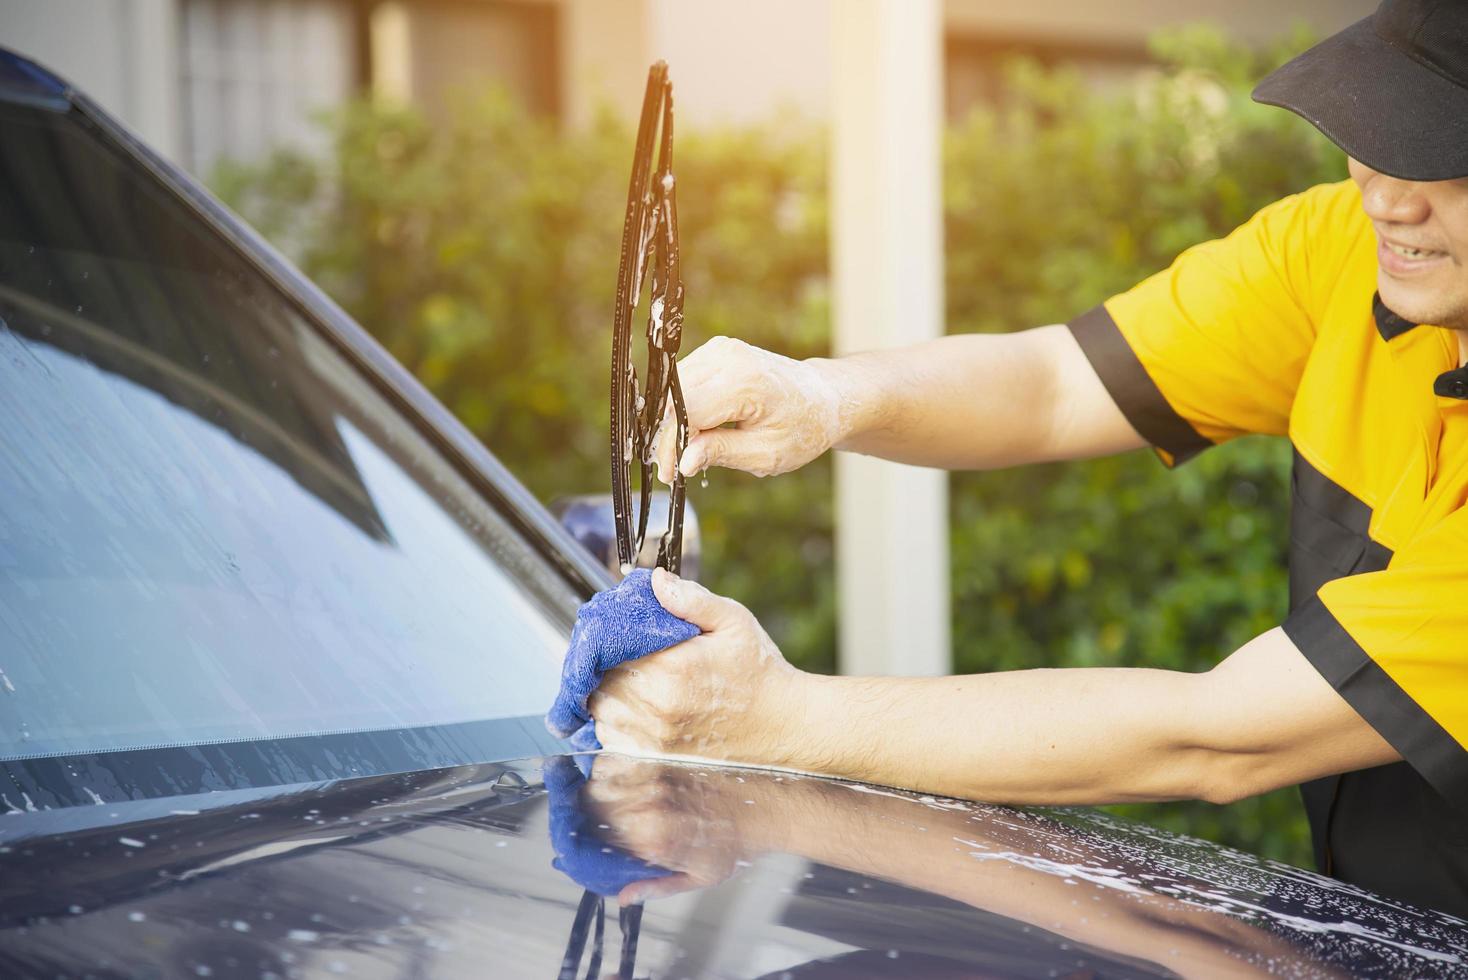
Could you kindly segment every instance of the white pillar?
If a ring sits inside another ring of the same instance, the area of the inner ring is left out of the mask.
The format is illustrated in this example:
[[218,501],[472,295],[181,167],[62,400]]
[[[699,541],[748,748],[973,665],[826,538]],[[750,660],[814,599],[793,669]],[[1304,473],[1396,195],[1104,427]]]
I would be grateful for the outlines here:
[[[831,0],[832,49],[831,224],[835,354],[904,345],[940,336],[943,330],[941,166],[942,104],[941,0]],[[930,675],[951,671],[947,493],[947,474],[839,452],[836,459],[836,537],[839,615],[839,665],[842,673]]]

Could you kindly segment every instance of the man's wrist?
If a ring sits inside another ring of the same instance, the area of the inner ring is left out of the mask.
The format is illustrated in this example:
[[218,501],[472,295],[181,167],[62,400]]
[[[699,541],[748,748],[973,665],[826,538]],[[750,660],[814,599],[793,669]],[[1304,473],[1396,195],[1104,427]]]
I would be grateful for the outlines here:
[[798,771],[831,775],[838,773],[842,763],[840,758],[843,726],[836,706],[840,699],[836,689],[843,679],[796,670],[780,682],[780,691],[768,729],[771,735],[765,764]]
[[881,392],[872,375],[856,357],[830,358],[807,358],[803,363],[812,369],[818,378],[830,391],[834,400],[835,429],[830,435],[831,448],[838,448],[869,431],[877,425],[881,416]]

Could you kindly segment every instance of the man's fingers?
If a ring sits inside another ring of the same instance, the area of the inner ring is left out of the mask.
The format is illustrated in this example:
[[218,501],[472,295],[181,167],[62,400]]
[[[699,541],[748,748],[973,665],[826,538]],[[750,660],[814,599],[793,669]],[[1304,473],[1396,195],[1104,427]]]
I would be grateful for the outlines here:
[[615,729],[619,731],[634,730],[638,719],[635,714],[624,702],[601,689],[592,693],[588,699],[588,711],[597,723],[599,733],[605,728]]
[[674,469],[677,463],[677,431],[672,407],[670,403],[666,410],[658,432],[654,455],[658,480],[671,486]]
[[[761,409],[760,398],[754,396],[760,388],[760,371],[751,358],[752,347],[727,337],[714,337],[679,362],[678,368],[688,422],[690,446],[699,440],[714,437],[717,429],[729,423],[751,422]],[[709,465],[732,465],[712,456],[695,467],[688,463],[689,455],[687,451],[677,460],[673,426],[670,418],[657,452],[660,481],[670,482],[674,465],[685,475],[690,475]]]
[[634,754],[640,751],[638,743],[630,736],[624,734],[621,730],[610,725],[598,722],[596,730],[597,739],[601,743],[603,750],[611,753]]
[[723,433],[733,433],[740,430],[719,428],[725,423],[742,421],[747,413],[747,407],[738,399],[707,387],[700,389],[690,389],[685,381],[685,398],[689,421],[689,443],[681,458],[677,457],[676,423],[668,416],[658,443],[656,457],[659,479],[670,484],[674,465],[686,476],[698,472],[685,464],[693,446],[707,440],[718,440],[724,438]]
[[753,430],[721,428],[699,433],[691,438],[679,462],[679,470],[686,477],[693,476],[704,470],[715,466],[744,471],[760,477],[773,475],[782,470],[778,460],[771,450],[771,437],[766,433]]
[[726,337],[715,337],[679,362],[678,369],[690,428],[690,432],[711,429],[729,422],[744,421],[754,407],[749,395],[758,377],[747,358],[748,346]]
[[653,571],[652,580],[654,594],[665,610],[707,632],[725,629],[738,624],[748,617],[747,609],[735,601],[715,594],[696,582],[680,578],[660,568]]

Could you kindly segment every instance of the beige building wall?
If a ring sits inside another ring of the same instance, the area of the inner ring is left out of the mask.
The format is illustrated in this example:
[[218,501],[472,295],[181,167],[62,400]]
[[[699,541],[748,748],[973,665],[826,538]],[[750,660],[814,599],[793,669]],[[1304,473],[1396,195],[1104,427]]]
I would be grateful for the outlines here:
[[[601,106],[607,106],[626,118],[635,118],[640,108],[649,65],[656,59],[650,39],[648,0],[560,0],[560,65],[563,118],[574,127],[586,124]],[[674,82],[681,85],[681,69]]]
[[816,120],[829,114],[830,22],[826,0],[615,0],[561,0],[559,32],[564,116],[571,125],[585,124],[602,105],[631,118],[639,110],[648,67],[656,60],[667,60],[674,84],[679,120],[699,126],[756,122],[785,109]]
[[[455,84],[486,76],[506,78],[538,108],[550,108],[574,126],[586,123],[602,104],[630,117],[636,113],[649,63],[667,59],[678,91],[680,119],[696,125],[752,122],[786,109],[822,121],[830,119],[832,21],[846,9],[842,0],[421,0],[385,0],[369,6],[383,31],[373,30],[374,81],[381,91],[427,103]],[[0,0],[0,43],[32,56],[80,85],[166,155],[189,157],[191,120],[181,90],[181,75],[200,63],[185,60],[184,7],[189,0]],[[1372,12],[1375,0],[1061,0],[942,0],[942,19],[950,44],[975,40],[998,47],[1008,44],[1142,53],[1146,35],[1157,27],[1209,20],[1249,40],[1265,40],[1301,22],[1325,34]],[[545,19],[555,23],[549,35],[534,26]],[[524,41],[549,36],[553,46]]]
[[818,120],[830,115],[831,39],[831,5],[825,0],[742,0],[738,4],[719,0],[650,0],[650,43],[657,57],[668,61],[684,117],[701,124],[758,122],[779,111],[789,111]]
[[[563,115],[574,126],[588,121],[598,105],[609,105],[630,118],[638,109],[647,66],[657,58],[668,61],[678,94],[679,116],[697,125],[756,122],[787,109],[816,121],[830,119],[832,21],[857,10],[842,0],[524,0],[557,4],[560,14]],[[1012,46],[1100,56],[1122,77],[1145,58],[1147,36],[1158,28],[1213,21],[1247,42],[1268,41],[1301,24],[1323,35],[1336,31],[1375,10],[1375,0],[1073,0],[943,0],[943,30],[951,46],[973,42],[996,53]],[[957,79],[958,102],[970,102],[979,86]],[[973,66],[954,66],[960,74]]]
[[162,154],[177,159],[181,148],[177,11],[176,0],[0,0],[0,45],[32,58],[89,94]]
[[1378,5],[1377,0],[1105,0],[1028,0],[1023,4],[1006,0],[945,0],[945,24],[948,32],[1031,41],[1041,39],[1070,43],[1107,44],[1141,44],[1152,30],[1204,21],[1219,23],[1240,38],[1253,42],[1267,41],[1301,23],[1322,34],[1332,33],[1371,13]]

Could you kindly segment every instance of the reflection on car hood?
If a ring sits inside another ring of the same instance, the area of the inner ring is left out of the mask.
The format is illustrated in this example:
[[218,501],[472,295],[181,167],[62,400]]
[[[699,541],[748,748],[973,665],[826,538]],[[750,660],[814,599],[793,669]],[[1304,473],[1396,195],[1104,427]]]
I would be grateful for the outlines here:
[[[1410,908],[1313,874],[1088,811],[1019,811],[790,774],[628,759],[603,753],[353,780],[203,810],[36,836],[53,811],[0,818],[0,974],[11,976],[578,976],[634,962],[638,977],[982,977],[1239,975],[1451,977],[1468,965],[1468,926],[1453,917]],[[638,921],[617,898],[626,885],[655,890]]]

